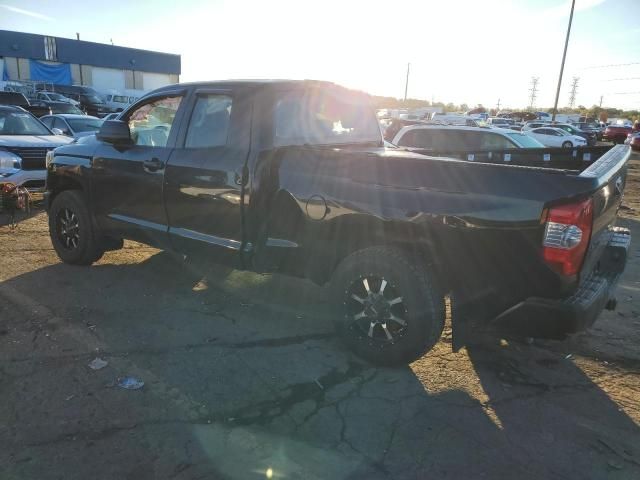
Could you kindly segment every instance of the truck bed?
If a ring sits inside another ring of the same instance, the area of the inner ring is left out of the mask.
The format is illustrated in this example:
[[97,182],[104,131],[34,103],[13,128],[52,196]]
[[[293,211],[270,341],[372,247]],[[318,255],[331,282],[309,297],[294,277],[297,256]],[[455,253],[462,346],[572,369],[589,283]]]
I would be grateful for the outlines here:
[[468,150],[445,150],[439,151],[410,148],[404,149],[412,152],[434,157],[444,157],[483,163],[513,165],[560,169],[564,170],[583,171],[613,148],[610,146],[596,146],[592,147],[560,148],[522,148],[502,149],[489,151],[485,150],[472,151]]

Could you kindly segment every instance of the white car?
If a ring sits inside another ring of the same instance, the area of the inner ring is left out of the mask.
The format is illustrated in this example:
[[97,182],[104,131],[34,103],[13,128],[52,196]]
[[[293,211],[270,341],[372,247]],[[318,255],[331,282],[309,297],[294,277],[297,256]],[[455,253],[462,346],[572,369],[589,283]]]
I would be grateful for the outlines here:
[[46,175],[46,155],[49,150],[72,142],[72,139],[61,135],[57,135],[32,115],[19,107],[11,106],[0,106],[0,182],[8,182],[34,190],[44,190]]
[[35,98],[38,100],[59,102],[68,103],[77,106],[81,103],[69,98],[58,93],[45,91],[41,91],[37,93]]
[[542,144],[534,139],[517,131],[497,128],[489,129],[476,127],[437,125],[417,125],[404,126],[394,137],[392,144],[409,149],[415,149],[423,151],[451,151],[456,150],[483,151],[498,150],[514,148],[544,148]]
[[540,127],[525,131],[523,133],[528,136],[537,140],[544,145],[548,147],[559,147],[570,148],[587,145],[587,141],[581,137],[573,135],[559,128],[545,127]]
[[534,129],[539,128],[545,127],[549,125],[550,127],[550,122],[548,122],[544,120],[535,120],[533,121],[529,121],[524,124],[522,128],[523,132]]

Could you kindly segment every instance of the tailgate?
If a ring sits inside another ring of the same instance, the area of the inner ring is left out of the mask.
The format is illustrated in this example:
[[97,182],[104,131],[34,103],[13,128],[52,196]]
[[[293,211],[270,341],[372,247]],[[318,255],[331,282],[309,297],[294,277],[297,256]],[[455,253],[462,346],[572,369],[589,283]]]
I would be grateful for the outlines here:
[[627,163],[630,156],[631,150],[628,146],[619,145],[614,147],[602,157],[581,173],[580,177],[591,178],[597,182],[596,190],[592,193],[593,205],[593,225],[591,241],[581,272],[581,279],[586,278],[591,271],[597,266],[604,250],[611,237],[611,229],[615,224],[618,210],[621,204],[627,175]]

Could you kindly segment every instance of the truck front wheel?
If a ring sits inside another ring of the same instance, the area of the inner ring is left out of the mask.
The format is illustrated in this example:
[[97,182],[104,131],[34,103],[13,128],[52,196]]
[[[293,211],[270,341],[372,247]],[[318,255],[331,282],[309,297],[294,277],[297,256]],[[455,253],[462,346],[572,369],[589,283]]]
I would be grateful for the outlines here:
[[54,249],[61,260],[66,263],[80,265],[89,265],[101,258],[104,252],[98,245],[89,213],[80,191],[74,190],[62,191],[55,197],[49,211],[49,232]]
[[339,309],[336,321],[337,331],[351,349],[362,358],[379,365],[393,365],[406,364],[421,357],[437,343],[442,332],[445,318],[443,296],[438,290],[428,266],[413,262],[399,250],[391,247],[370,247],[351,254],[342,261],[333,277],[333,300]]

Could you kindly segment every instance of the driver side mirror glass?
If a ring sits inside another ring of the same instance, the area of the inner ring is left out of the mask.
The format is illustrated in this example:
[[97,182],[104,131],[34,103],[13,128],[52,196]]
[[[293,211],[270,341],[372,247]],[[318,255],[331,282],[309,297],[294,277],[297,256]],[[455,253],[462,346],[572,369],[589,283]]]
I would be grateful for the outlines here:
[[108,120],[103,123],[99,131],[97,132],[96,137],[99,140],[109,143],[122,145],[131,144],[132,142],[131,136],[128,123],[121,120]]
[[53,128],[51,129],[54,135],[63,135],[64,133],[61,129],[57,128]]

